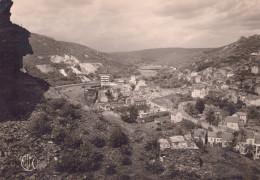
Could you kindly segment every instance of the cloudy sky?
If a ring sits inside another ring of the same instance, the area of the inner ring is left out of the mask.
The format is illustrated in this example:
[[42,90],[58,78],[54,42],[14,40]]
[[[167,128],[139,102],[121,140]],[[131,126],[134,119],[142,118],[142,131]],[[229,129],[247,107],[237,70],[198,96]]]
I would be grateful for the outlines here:
[[228,44],[236,40],[241,36],[249,36],[255,34],[260,34],[260,0],[13,0],[14,4],[12,11],[12,21],[26,28],[32,32],[52,37],[58,40],[74,42],[80,43],[99,50],[108,52],[115,51],[126,51],[153,48],[174,47],[217,47]]

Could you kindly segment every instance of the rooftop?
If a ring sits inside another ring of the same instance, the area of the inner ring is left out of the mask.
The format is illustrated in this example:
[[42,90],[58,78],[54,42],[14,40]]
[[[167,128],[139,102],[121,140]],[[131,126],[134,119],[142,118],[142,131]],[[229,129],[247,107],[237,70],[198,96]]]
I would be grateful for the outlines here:
[[239,123],[239,119],[237,117],[231,116],[227,116],[226,119],[226,123]]
[[222,140],[228,141],[232,141],[233,139],[233,134],[228,132],[224,132],[221,134]]
[[170,137],[170,139],[172,143],[179,142],[184,142],[185,140],[183,136],[174,136]]
[[171,147],[167,139],[159,139],[158,141],[160,145],[160,150],[164,150]]
[[247,113],[245,112],[237,112],[236,114],[240,116],[247,116]]
[[194,137],[204,137],[205,135],[205,130],[203,129],[198,129],[194,131]]
[[260,135],[258,134],[259,135],[255,135],[255,144],[260,144]]
[[199,85],[195,85],[194,84],[193,89],[199,90],[207,88],[206,87],[206,86],[202,84],[197,84]]

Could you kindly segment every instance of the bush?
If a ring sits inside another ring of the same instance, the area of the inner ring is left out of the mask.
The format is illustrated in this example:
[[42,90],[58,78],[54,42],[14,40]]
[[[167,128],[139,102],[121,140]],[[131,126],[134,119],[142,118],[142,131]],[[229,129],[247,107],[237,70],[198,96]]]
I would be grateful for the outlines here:
[[122,154],[129,156],[133,155],[132,154],[132,150],[131,152],[132,149],[130,145],[125,145],[121,146],[121,150],[120,148]]
[[152,173],[153,174],[160,174],[164,172],[164,168],[163,167],[160,163],[156,162],[151,164],[149,163],[147,163],[146,168],[146,170]]
[[153,140],[147,142],[146,147],[145,145],[145,150],[148,151],[157,150],[158,146],[157,139],[153,139]]
[[95,139],[91,141],[93,145],[94,144],[97,148],[103,148],[106,144],[105,140],[103,138],[97,137]]
[[51,133],[52,129],[51,125],[49,123],[50,119],[49,118],[46,114],[42,114],[40,115],[34,119],[33,120],[30,130],[31,130],[31,134],[38,136],[39,136]]
[[127,115],[122,115],[121,118],[124,122],[131,123],[137,122],[133,119],[131,119],[131,117]]
[[53,139],[54,143],[59,144],[63,143],[65,139],[67,136],[67,132],[63,129],[59,129],[57,130],[52,134],[54,134],[53,137],[54,135]]
[[90,147],[85,146],[83,148],[67,152],[65,152],[61,154],[60,159],[55,166],[56,166],[56,170],[59,172],[65,172],[70,174],[77,173],[82,173],[99,170],[101,168],[101,164],[103,161],[104,156],[98,152],[94,152],[94,150]]
[[62,98],[58,98],[60,99],[52,99],[50,103],[50,109],[53,110],[58,110],[65,106],[66,102],[66,100]]
[[132,164],[132,162],[130,158],[128,157],[124,157],[122,160],[122,165],[127,166]]
[[193,117],[196,118],[197,118],[198,114],[199,114],[199,112],[195,107],[193,104],[189,103],[188,103],[185,109],[185,110],[187,113],[188,114]]
[[65,139],[64,140],[64,144],[66,147],[67,148],[77,149],[81,147],[80,146],[84,143],[83,142],[79,137],[72,135],[74,136],[70,135],[68,137],[67,135]]
[[65,117],[69,117],[69,116],[73,118],[73,119],[77,119],[81,118],[82,114],[81,116],[80,108],[71,104],[66,104],[61,110],[59,114],[61,115],[59,116]]
[[195,106],[197,110],[198,110],[200,114],[202,114],[205,108],[205,106],[204,102],[200,99],[199,98],[196,102],[196,105]]
[[182,125],[185,129],[191,131],[189,130],[194,130],[196,128],[196,124],[188,120],[183,120],[182,123]]
[[112,165],[109,165],[106,169],[106,174],[108,175],[112,175],[116,174],[116,165],[110,164]]
[[118,128],[116,129],[111,133],[110,138],[110,143],[113,148],[118,148],[124,145],[127,145],[128,143],[128,138],[124,132],[122,132],[121,128]]
[[130,180],[131,179],[129,175],[123,175],[119,178],[122,180]]

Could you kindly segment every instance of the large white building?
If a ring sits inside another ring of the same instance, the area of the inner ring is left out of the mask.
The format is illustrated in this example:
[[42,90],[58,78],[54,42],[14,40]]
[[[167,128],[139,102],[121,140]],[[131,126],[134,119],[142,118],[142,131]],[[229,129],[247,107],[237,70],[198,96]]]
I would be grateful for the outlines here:
[[101,87],[106,86],[110,86],[110,75],[108,74],[101,74],[100,77],[101,83]]
[[196,85],[195,87],[194,85],[191,95],[193,98],[203,98],[201,99],[206,98],[204,97],[208,95],[208,88],[206,86],[202,85]]
[[259,72],[259,66],[254,65],[254,66],[251,67],[251,72],[255,74],[258,74]]

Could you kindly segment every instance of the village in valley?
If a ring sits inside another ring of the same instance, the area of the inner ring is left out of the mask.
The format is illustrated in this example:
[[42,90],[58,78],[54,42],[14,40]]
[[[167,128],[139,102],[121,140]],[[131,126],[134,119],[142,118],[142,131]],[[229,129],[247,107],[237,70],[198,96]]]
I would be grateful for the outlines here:
[[117,1],[92,0],[88,1],[36,1],[0,0],[0,179],[46,179],[57,180],[98,179],[119,180],[202,179],[260,179],[260,52],[259,15],[260,4],[255,1],[176,1]]
[[[108,74],[100,74],[96,80],[72,85],[60,86],[56,87],[62,96],[81,103],[90,110],[100,114],[113,116],[118,122],[122,121],[129,125],[134,124],[139,127],[152,129],[160,133],[160,136],[157,140],[161,162],[167,162],[175,150],[179,150],[197,153],[203,146],[215,147],[219,147],[233,151],[255,160],[260,159],[260,113],[258,112],[260,104],[260,66],[254,62],[260,59],[260,53],[251,53],[248,61],[245,60],[237,66],[220,67],[220,68],[209,67],[201,71],[193,71],[188,68],[184,69],[157,65],[146,65],[139,68],[140,76],[131,75],[127,78],[115,78],[115,76]],[[174,88],[163,88],[153,83],[153,81],[161,72],[165,72],[174,74],[175,81],[185,82]],[[170,130],[172,125],[176,125],[180,130]],[[181,129],[186,126],[191,126],[186,132]]]

